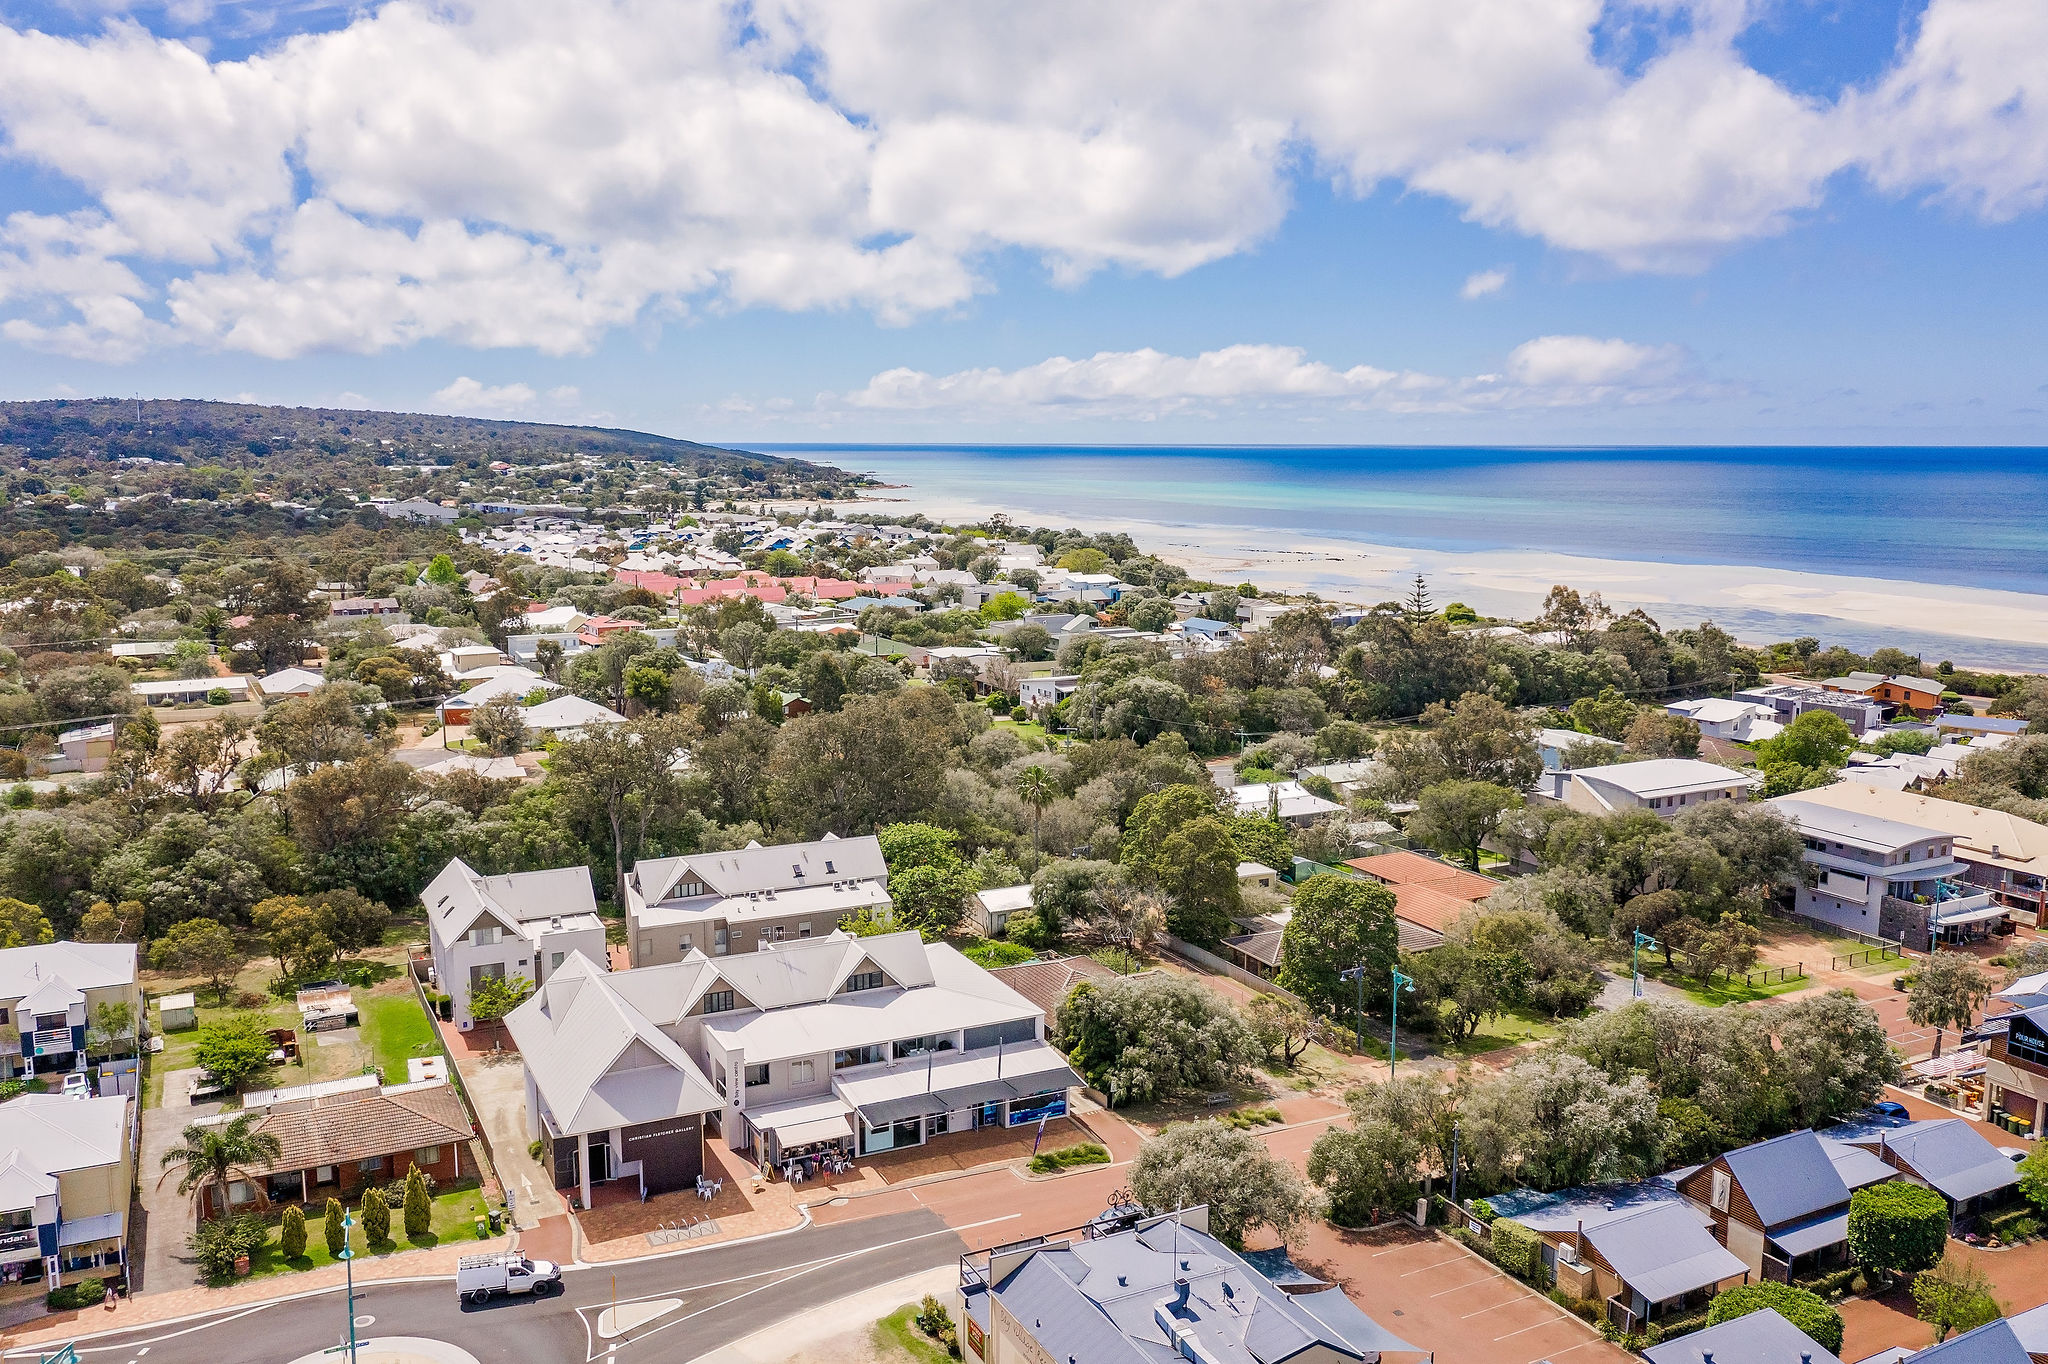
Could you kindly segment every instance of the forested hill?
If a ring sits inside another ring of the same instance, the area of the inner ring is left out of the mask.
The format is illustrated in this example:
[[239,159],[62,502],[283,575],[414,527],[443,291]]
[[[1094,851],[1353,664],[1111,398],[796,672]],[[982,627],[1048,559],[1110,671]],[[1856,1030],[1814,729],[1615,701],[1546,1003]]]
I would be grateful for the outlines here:
[[701,476],[772,470],[803,471],[804,477],[836,478],[837,470],[813,470],[805,461],[733,450],[642,432],[426,414],[267,406],[196,400],[103,398],[0,402],[0,459],[17,465],[28,460],[92,463],[134,458],[245,468],[272,459],[358,457],[364,463],[460,463],[481,456],[520,464],[573,456],[625,457],[683,464]]

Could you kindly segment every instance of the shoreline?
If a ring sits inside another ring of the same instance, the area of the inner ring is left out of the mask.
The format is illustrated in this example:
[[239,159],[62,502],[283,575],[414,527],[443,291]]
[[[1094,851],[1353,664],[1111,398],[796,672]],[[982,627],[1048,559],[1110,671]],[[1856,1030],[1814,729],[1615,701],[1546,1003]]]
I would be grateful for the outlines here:
[[[1073,523],[1090,532],[1127,533],[1141,549],[1180,564],[1195,578],[1222,583],[1252,582],[1263,590],[1316,593],[1326,599],[1362,606],[1401,598],[1417,572],[1423,573],[1437,602],[1461,601],[1484,615],[1530,620],[1553,583],[1596,592],[1619,611],[1641,607],[1668,629],[1711,619],[1749,645],[1808,635],[1866,652],[1887,643],[1920,652],[1927,661],[2010,671],[2048,671],[2048,595],[1741,565],[1673,564],[1536,550],[1445,551],[1389,546],[1325,535],[1111,517],[1078,517]],[[1011,514],[1000,502],[921,494],[913,485],[896,485],[891,495],[843,505],[916,511],[946,521],[978,521],[1001,511],[1027,523],[1051,522],[1044,514]]]

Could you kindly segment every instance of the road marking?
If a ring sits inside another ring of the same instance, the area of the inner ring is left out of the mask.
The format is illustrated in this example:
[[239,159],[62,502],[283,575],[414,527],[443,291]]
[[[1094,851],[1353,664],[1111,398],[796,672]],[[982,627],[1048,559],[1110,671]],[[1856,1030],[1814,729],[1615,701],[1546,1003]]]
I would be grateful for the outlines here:
[[1541,1329],[1556,1323],[1558,1318],[1550,1318],[1545,1320],[1494,1338],[1496,1343],[1530,1331]]
[[[298,1300],[290,1298],[281,1298],[253,1306],[230,1316],[213,1318],[152,1339],[151,1344],[159,1343],[220,1325],[224,1325],[272,1307]],[[133,1346],[78,1347],[77,1354],[125,1352]],[[36,1346],[27,1346],[5,1352],[7,1357],[30,1355],[41,1356],[42,1349]],[[148,1354],[148,1345],[136,1351],[138,1356]],[[146,1329],[145,1325],[130,1329]]]
[[1492,1281],[1494,1276],[1489,1275],[1456,1287],[1431,1294],[1430,1298],[1445,1296],[1451,1293],[1462,1291],[1467,1288]]
[[1536,1360],[1529,1361],[1529,1364],[1544,1364],[1544,1361],[1549,1360],[1578,1349],[1587,1348],[1597,1343],[1595,1340],[1585,1340],[1576,1345],[1571,1346],[1561,1350],[1549,1351],[1543,1356]]
[[1436,1263],[1403,1273],[1400,1277],[1409,1277],[1464,1260],[1464,1255],[1452,1257]]
[[1461,1319],[1468,1319],[1491,1312],[1505,1306],[1512,1306],[1525,1300],[1522,1296],[1517,1295],[1487,1308],[1464,1314]]

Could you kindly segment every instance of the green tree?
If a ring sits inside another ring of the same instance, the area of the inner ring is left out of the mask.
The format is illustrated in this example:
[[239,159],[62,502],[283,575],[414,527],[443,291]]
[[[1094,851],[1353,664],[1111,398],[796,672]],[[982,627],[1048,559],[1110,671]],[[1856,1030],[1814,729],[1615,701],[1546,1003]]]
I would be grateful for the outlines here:
[[626,866],[638,857],[651,821],[678,798],[676,761],[686,749],[689,735],[686,723],[678,717],[655,715],[625,725],[611,724],[588,727],[580,738],[555,744],[550,756],[550,775],[570,813],[601,824],[609,835],[614,869],[613,892],[623,904]]
[[389,1206],[382,1191],[373,1187],[363,1193],[360,1211],[360,1218],[364,1231],[366,1244],[373,1248],[389,1242],[391,1225]]
[[303,1211],[295,1204],[286,1207],[282,1215],[280,1227],[280,1252],[285,1260],[294,1261],[303,1258],[307,1241],[307,1230]]
[[1462,856],[1473,871],[1478,869],[1480,848],[1508,811],[1521,808],[1523,798],[1516,792],[1490,782],[1449,781],[1424,789],[1418,797],[1418,810],[1409,818],[1407,829],[1411,837],[1448,856]]
[[288,979],[300,974],[321,969],[332,963],[337,954],[336,946],[324,929],[320,915],[314,907],[295,897],[279,896],[260,901],[251,911],[252,924],[265,936],[282,976]]
[[427,568],[424,575],[427,581],[438,586],[451,587],[460,584],[464,581],[463,576],[448,554],[442,553],[434,556]]
[[1307,1164],[1307,1177],[1327,1195],[1331,1220],[1343,1225],[1363,1225],[1383,1212],[1412,1207],[1419,1189],[1425,1154],[1432,1152],[1448,1109],[1445,1094],[1432,1078],[1409,1075],[1384,1084],[1363,1085],[1348,1091],[1349,1126],[1329,1128],[1311,1147]]
[[1609,739],[1622,740],[1637,716],[1636,705],[1610,685],[1602,688],[1596,695],[1582,697],[1572,702],[1569,713],[1575,727],[1582,732]]
[[1903,1181],[1892,1181],[1856,1190],[1852,1196],[1847,1227],[1850,1254],[1861,1266],[1888,1274],[1915,1274],[1932,1268],[1942,1259],[1950,1227],[1949,1209],[1943,1196],[1932,1189]]
[[1229,1085],[1247,1076],[1264,1049],[1236,1010],[1200,984],[1184,977],[1150,973],[1102,983],[1085,982],[1075,987],[1055,1013],[1054,1040],[1092,1087],[1108,1095],[1113,1105]]
[[1296,1233],[1316,1211],[1316,1199],[1293,1167],[1273,1156],[1257,1136],[1210,1121],[1172,1124],[1142,1145],[1130,1169],[1130,1188],[1140,1203],[1157,1210],[1207,1205],[1210,1233],[1229,1246],[1240,1247],[1248,1231],[1264,1225],[1284,1240]]
[[1378,999],[1389,986],[1398,951],[1394,892],[1375,881],[1321,872],[1301,883],[1293,897],[1291,917],[1283,930],[1278,983],[1326,1015],[1344,1017],[1352,1011],[1358,991],[1339,977],[1342,970],[1364,968],[1366,999]]
[[1463,1154],[1476,1178],[1487,1187],[1507,1187],[1519,1182],[1540,1189],[1640,1178],[1661,1167],[1657,1141],[1662,1132],[1656,1093],[1641,1074],[1617,1082],[1577,1056],[1546,1051],[1474,1083],[1459,1104]]
[[1155,882],[1167,901],[1167,931],[1199,946],[1212,946],[1230,931],[1231,920],[1242,909],[1241,887],[1237,877],[1238,856],[1228,828],[1219,817],[1209,815],[1183,825],[1162,842],[1154,867]]
[[407,1173],[402,1207],[404,1229],[408,1239],[416,1241],[426,1238],[431,1228],[432,1204],[423,1172],[415,1165]]
[[481,978],[470,987],[469,1006],[472,1017],[478,1022],[492,1022],[501,1019],[524,1001],[532,991],[532,982],[522,974],[504,977],[486,976]]
[[1034,763],[1019,774],[1016,785],[1017,796],[1033,811],[1033,872],[1038,870],[1042,854],[1040,836],[1040,825],[1044,809],[1058,799],[1058,785],[1044,766]]
[[989,621],[1003,621],[1019,619],[1024,616],[1029,608],[1030,602],[1025,596],[1013,591],[1004,591],[997,594],[982,604],[980,612],[983,619]]
[[1939,1056],[1944,1028],[1967,1029],[1993,988],[1993,982],[1974,957],[1955,951],[1936,951],[1919,964],[1908,999],[1908,1019],[1917,1025],[1936,1028],[1932,1055]]
[[1294,850],[1288,828],[1279,821],[1262,815],[1236,815],[1230,821],[1231,838],[1240,860],[1259,863],[1277,871],[1284,871],[1291,867]]
[[238,1091],[269,1072],[272,1066],[270,1054],[275,1047],[267,1037],[262,1016],[252,1013],[237,1013],[200,1027],[196,1038],[194,1058],[200,1068],[216,1081]]
[[80,918],[77,933],[78,941],[95,943],[134,942],[143,925],[145,909],[141,901],[125,900],[115,904],[100,900],[91,905]]
[[1107,571],[1110,561],[1107,555],[1100,550],[1092,548],[1077,548],[1062,555],[1057,562],[1058,567],[1072,573],[1089,574],[1099,574]]
[[1161,849],[1167,838],[1191,821],[1216,815],[1217,806],[1213,793],[1191,785],[1174,784],[1146,795],[1137,802],[1125,824],[1124,834],[1119,844],[1119,856],[1123,865],[1137,880],[1155,885]]
[[0,948],[11,948],[52,942],[55,936],[52,925],[39,907],[18,899],[0,897]]
[[1840,1313],[1810,1290],[1772,1281],[1742,1285],[1722,1291],[1713,1298],[1708,1311],[1708,1325],[1716,1325],[1765,1309],[1772,1309],[1830,1352],[1840,1352],[1843,1340],[1843,1323]]
[[1636,715],[1623,736],[1625,748],[1630,753],[1649,758],[1697,758],[1700,745],[1701,734],[1698,724],[1689,718],[1656,709],[1644,709]]
[[2048,1211],[2048,1143],[2036,1143],[2018,1167],[2019,1187],[2022,1194],[2036,1210]]
[[1933,1327],[1937,1343],[1953,1332],[1967,1332],[2003,1316],[2003,1309],[1992,1293],[1988,1274],[1975,1262],[1952,1254],[1945,1256],[1936,1267],[1918,1275],[1913,1282],[1912,1290],[1918,1317]]
[[1454,1044],[1464,1041],[1486,1020],[1521,1004],[1526,997],[1532,973],[1530,963],[1517,952],[1487,950],[1447,941],[1430,950],[1403,958],[1403,971],[1414,980],[1422,1017],[1432,1023],[1439,1037]]
[[1258,993],[1245,1005],[1244,1016],[1247,1024],[1265,1049],[1268,1059],[1285,1069],[1292,1070],[1310,1045],[1323,1035],[1325,1024],[1313,1011],[1299,1001],[1272,994]]
[[1853,735],[1846,722],[1831,712],[1816,710],[1799,714],[1776,736],[1755,745],[1760,767],[1767,769],[1774,764],[1790,763],[1805,768],[1833,771],[1842,766],[1854,744]]
[[523,709],[518,698],[500,694],[471,709],[467,736],[480,745],[486,753],[495,756],[513,756],[526,749],[527,733]]
[[324,1232],[326,1244],[330,1258],[338,1259],[341,1252],[347,1244],[348,1230],[345,1224],[345,1210],[338,1198],[330,1197],[326,1202],[324,1214]]
[[228,1206],[226,1192],[232,1181],[248,1180],[260,1203],[264,1198],[260,1172],[281,1157],[282,1147],[278,1137],[257,1129],[261,1114],[241,1114],[221,1124],[195,1123],[185,1126],[179,1143],[164,1151],[160,1161],[164,1179],[174,1171],[181,1171],[177,1191],[224,1212]]
[[1787,1002],[1775,1003],[1763,1011],[1765,1023],[1777,1037],[1778,1048],[1769,1062],[1773,1082],[1796,1125],[1817,1127],[1861,1110],[1882,1096],[1884,1086],[1900,1082],[1901,1064],[1874,1009],[1846,988]]

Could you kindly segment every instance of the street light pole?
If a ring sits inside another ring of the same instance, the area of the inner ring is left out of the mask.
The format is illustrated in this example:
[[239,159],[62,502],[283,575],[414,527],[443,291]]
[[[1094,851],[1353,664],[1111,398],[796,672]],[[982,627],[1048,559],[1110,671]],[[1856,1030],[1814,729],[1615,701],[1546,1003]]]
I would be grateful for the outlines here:
[[1659,950],[1659,945],[1653,936],[1644,933],[1637,929],[1633,934],[1632,962],[1633,996],[1640,999],[1643,995],[1642,979],[1639,962],[1640,951],[1646,946],[1653,950]]
[[1460,1162],[1460,1139],[1461,1131],[1460,1124],[1454,1121],[1453,1130],[1453,1147],[1450,1174],[1450,1196],[1453,1207],[1457,1206],[1458,1167]]
[[346,1307],[348,1319],[347,1347],[349,1364],[357,1364],[356,1314],[354,1310],[354,1301],[352,1263],[354,1257],[352,1243],[353,1215],[345,1211],[342,1225],[344,1229],[344,1244],[339,1257],[344,1261],[346,1280]]
[[1365,968],[1362,964],[1339,972],[1339,980],[1351,980],[1357,982],[1357,1010],[1355,1015],[1357,1048],[1362,1057],[1364,1049],[1363,1018],[1363,981],[1365,977]]
[[1390,1042],[1390,1079],[1395,1074],[1398,1058],[1398,1002],[1400,994],[1404,989],[1411,993],[1414,988],[1414,981],[1402,973],[1397,966],[1391,969],[1392,987],[1391,991]]

